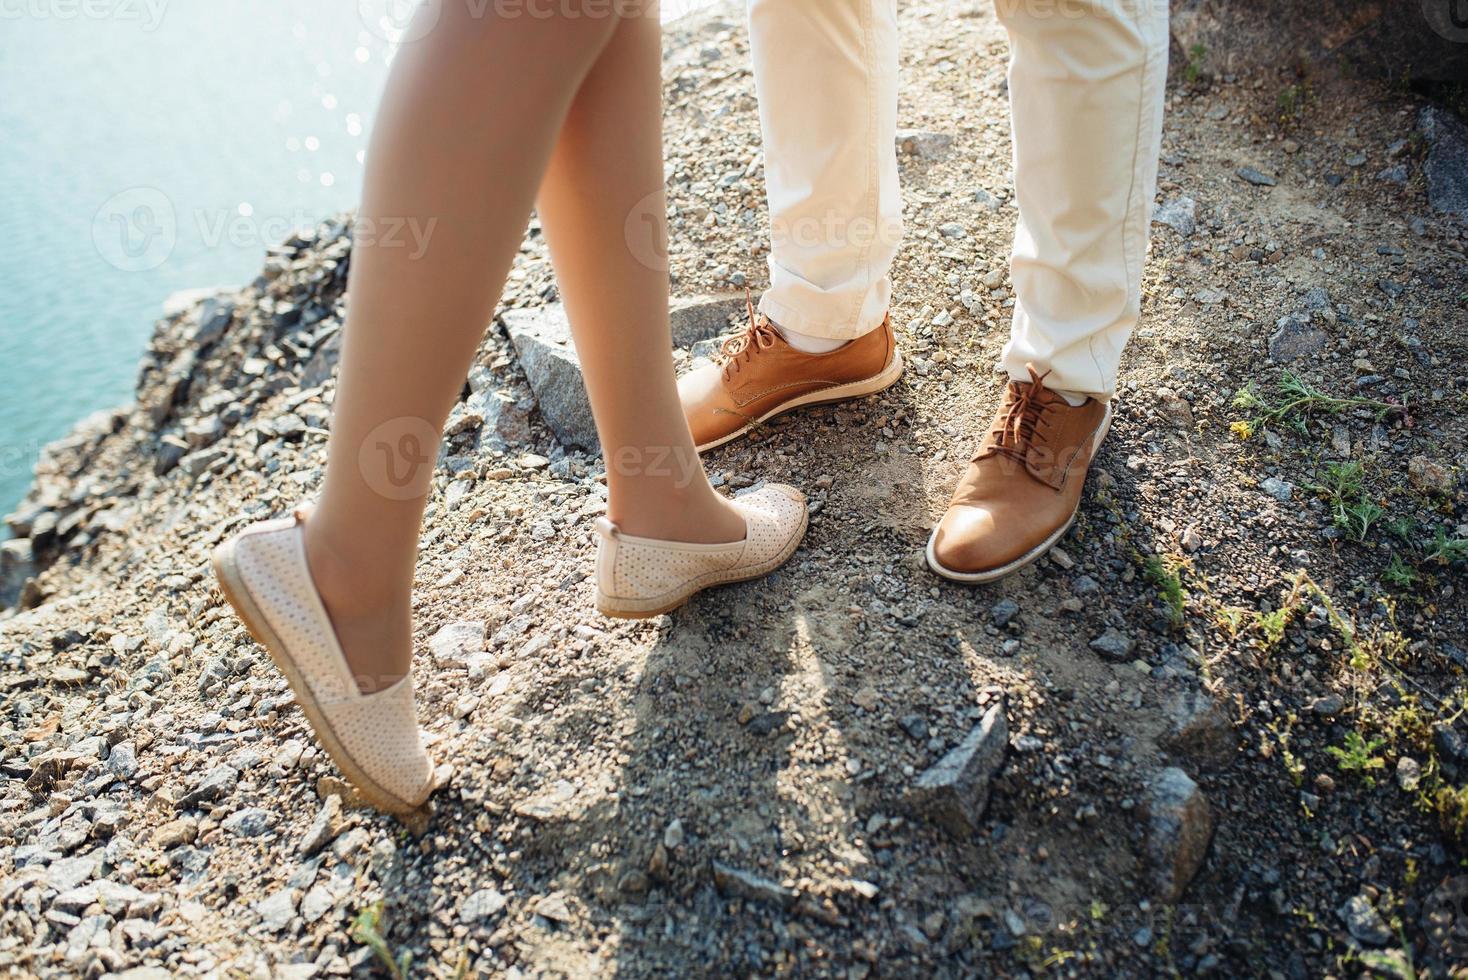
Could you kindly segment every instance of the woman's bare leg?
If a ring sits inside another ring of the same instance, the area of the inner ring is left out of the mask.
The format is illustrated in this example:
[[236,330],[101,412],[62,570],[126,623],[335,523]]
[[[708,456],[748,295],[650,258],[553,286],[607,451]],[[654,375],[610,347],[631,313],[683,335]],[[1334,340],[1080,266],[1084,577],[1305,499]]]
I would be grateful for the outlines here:
[[[438,26],[400,51],[373,132],[349,285],[349,307],[323,493],[306,526],[307,559],[362,691],[380,690],[407,672],[411,658],[411,590],[422,516],[442,426],[495,306],[552,152],[597,185],[587,192],[611,191],[620,203],[632,184],[652,190],[659,186],[656,14],[622,40],[621,21],[609,16],[494,18],[494,6],[444,3]],[[620,213],[612,233],[604,210],[556,205],[560,226],[602,236],[601,243],[567,243],[557,256],[572,319],[582,319],[576,334],[608,462],[611,516],[630,533],[673,538],[689,526],[700,530],[685,540],[735,540],[743,525],[705,482],[676,398],[667,333],[665,272],[627,268]],[[577,94],[592,70],[607,84],[646,86],[636,102],[645,117],[634,131],[623,125],[615,150],[636,166],[602,156],[595,172],[555,147],[574,100],[581,122],[569,132],[600,131]],[[628,465],[621,446],[674,453],[667,477],[652,474],[645,456]],[[422,253],[384,232],[407,219],[430,233]],[[604,66],[599,60],[615,31],[619,61],[647,60],[642,71]],[[599,262],[617,263],[622,279],[590,271]]]
[[745,535],[744,518],[708,484],[680,405],[671,354],[665,250],[666,232],[661,134],[660,25],[654,4],[641,15],[624,18],[586,78],[569,111],[538,197],[538,206],[593,406],[609,479],[608,517],[630,535],[707,543],[737,541]]
[[[537,188],[572,98],[615,27],[612,18],[495,18],[490,4],[478,18],[469,4],[445,3],[420,9],[420,18],[437,10],[441,19],[425,36],[402,47],[393,67],[371,138],[348,287],[348,311],[323,492],[306,525],[307,559],[362,691],[380,690],[406,673],[411,657],[410,599],[419,531],[442,426],[485,331],[524,232]],[[423,253],[385,232],[403,221],[415,221],[429,236]]]

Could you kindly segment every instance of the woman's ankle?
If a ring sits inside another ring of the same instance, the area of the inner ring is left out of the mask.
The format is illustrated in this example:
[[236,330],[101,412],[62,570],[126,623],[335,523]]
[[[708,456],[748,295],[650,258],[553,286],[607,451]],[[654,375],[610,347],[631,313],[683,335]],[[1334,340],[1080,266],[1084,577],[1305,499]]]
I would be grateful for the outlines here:
[[312,528],[313,517],[307,519],[305,531],[306,556],[313,583],[331,621],[339,643],[361,693],[368,694],[390,687],[408,672],[411,662],[411,583],[395,584],[384,572],[382,564],[352,554],[332,542],[322,527]]
[[608,518],[624,532],[633,536],[690,543],[724,543],[742,540],[747,530],[744,518],[733,504],[701,479],[691,486],[634,487],[630,488],[613,487],[609,501]]

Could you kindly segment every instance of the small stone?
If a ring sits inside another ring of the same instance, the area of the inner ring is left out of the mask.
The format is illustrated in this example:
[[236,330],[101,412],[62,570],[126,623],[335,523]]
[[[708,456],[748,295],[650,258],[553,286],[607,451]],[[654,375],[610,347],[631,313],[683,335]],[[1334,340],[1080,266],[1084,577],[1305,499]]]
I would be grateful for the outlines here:
[[919,714],[909,714],[900,719],[899,725],[912,739],[919,741],[925,741],[929,733],[929,727],[927,721]]
[[715,884],[722,892],[751,900],[773,904],[788,909],[798,900],[798,893],[778,883],[750,872],[735,868],[714,860],[711,864]]
[[306,892],[301,902],[300,911],[302,917],[307,924],[316,922],[335,905],[335,897],[329,889],[321,885],[316,885]]
[[1395,774],[1398,787],[1406,792],[1414,792],[1419,786],[1421,775],[1421,766],[1416,760],[1408,756],[1401,756],[1398,761]]
[[995,627],[1002,629],[1008,625],[1020,611],[1018,604],[1012,600],[1005,598],[995,603],[990,610],[991,619]]
[[1070,570],[1074,568],[1075,562],[1068,552],[1058,545],[1051,548],[1049,555],[1050,560],[1055,564],[1064,570]]
[[1346,925],[1351,935],[1360,942],[1374,946],[1382,946],[1392,940],[1393,934],[1390,928],[1383,920],[1369,898],[1363,894],[1359,894],[1347,900],[1340,908],[1337,913]]
[[107,761],[108,767],[120,780],[131,780],[137,773],[139,769],[134,743],[127,741],[113,746]]
[[1257,186],[1264,186],[1271,187],[1276,185],[1277,181],[1272,177],[1267,175],[1255,168],[1246,166],[1238,169],[1235,174],[1248,183]]
[[536,914],[548,920],[560,923],[570,923],[573,919],[570,907],[564,894],[557,892],[539,898],[535,904],[534,910]]
[[1329,341],[1329,336],[1321,329],[1313,325],[1308,314],[1296,313],[1282,317],[1277,321],[1275,330],[1268,339],[1268,350],[1270,358],[1277,362],[1284,363],[1312,357],[1320,352]]
[[1414,456],[1409,459],[1407,469],[1409,480],[1414,487],[1421,490],[1446,494],[1452,492],[1454,481],[1451,473],[1448,468],[1423,456]]
[[1221,768],[1231,762],[1237,751],[1237,739],[1230,719],[1218,701],[1205,691],[1194,688],[1174,693],[1163,702],[1163,712],[1169,725],[1159,741],[1173,755],[1206,768]]
[[1197,551],[1203,546],[1203,539],[1201,534],[1195,525],[1189,525],[1181,536],[1180,543],[1183,549],[1187,552],[1192,553]]
[[1270,496],[1282,502],[1290,500],[1294,489],[1293,485],[1276,477],[1268,477],[1259,482],[1260,489]]
[[896,142],[899,152],[927,160],[936,160],[946,156],[953,143],[953,137],[948,134],[908,129],[897,131]]
[[1178,901],[1201,866],[1213,833],[1214,819],[1211,807],[1194,781],[1179,768],[1169,767],[1160,771],[1150,782],[1141,812],[1146,822],[1145,851],[1151,871],[1154,892],[1161,901],[1172,903]]
[[179,799],[177,805],[178,809],[193,809],[201,803],[218,801],[232,792],[238,780],[239,772],[228,764],[222,764],[213,768],[194,789]]
[[79,856],[58,859],[48,866],[43,880],[47,887],[63,892],[73,889],[94,876],[98,870],[98,860],[92,856]]
[[466,924],[472,924],[495,915],[507,906],[507,898],[495,888],[486,888],[474,892],[464,899],[459,908],[459,920]]
[[663,837],[663,843],[666,848],[673,850],[683,845],[685,841],[685,832],[680,819],[675,818],[667,825]]
[[299,893],[295,888],[288,887],[277,891],[253,906],[266,929],[272,932],[280,932],[295,919]]
[[991,780],[1003,763],[1008,742],[1007,720],[1002,706],[997,704],[989,708],[981,720],[962,741],[934,765],[920,775],[908,791],[909,800],[918,812],[936,821],[957,838],[966,838],[977,830],[989,798]]
[[245,837],[254,837],[263,835],[269,832],[277,821],[275,815],[261,808],[246,808],[229,815],[221,824],[226,831]]
[[1182,237],[1189,237],[1196,232],[1196,202],[1189,196],[1176,196],[1169,199],[1155,209],[1151,221],[1171,227]]
[[1126,634],[1113,627],[1106,630],[1099,636],[1090,641],[1089,648],[1112,660],[1123,661],[1129,659],[1135,645],[1134,641]]
[[304,743],[296,739],[289,739],[283,743],[273,760],[275,764],[286,770],[294,769],[299,762],[305,749]]
[[367,849],[371,839],[369,832],[363,827],[355,827],[338,837],[332,844],[332,853],[341,860],[349,860],[355,855]]
[[163,824],[155,830],[153,836],[154,845],[161,849],[166,850],[180,845],[191,844],[197,836],[198,826],[196,821],[190,818],[183,818]]
[[339,833],[341,824],[342,800],[339,795],[331,795],[326,798],[299,845],[299,852],[304,858],[315,854],[328,844]]
[[435,662],[449,664],[464,664],[486,649],[486,627],[484,621],[456,621],[443,625],[428,641]]
[[1335,692],[1315,699],[1310,706],[1310,710],[1316,715],[1329,718],[1337,716],[1344,709],[1344,698]]

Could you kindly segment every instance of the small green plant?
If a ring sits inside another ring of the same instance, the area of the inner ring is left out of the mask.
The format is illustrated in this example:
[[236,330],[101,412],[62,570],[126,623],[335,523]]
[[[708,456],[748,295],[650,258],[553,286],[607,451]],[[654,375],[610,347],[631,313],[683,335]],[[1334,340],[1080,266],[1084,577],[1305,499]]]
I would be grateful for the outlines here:
[[1278,721],[1270,721],[1267,726],[1277,741],[1282,761],[1293,783],[1297,788],[1303,785],[1305,770],[1305,765],[1293,752],[1290,747],[1291,730],[1297,719],[1292,712],[1284,720],[1283,728]]
[[1182,626],[1187,595],[1183,585],[1182,572],[1187,560],[1173,555],[1159,556],[1153,555],[1147,557],[1144,564],[1144,577],[1157,588],[1159,597],[1167,611],[1171,624],[1174,628]]
[[1268,613],[1255,613],[1255,625],[1261,635],[1263,647],[1267,651],[1273,650],[1283,639],[1287,628],[1293,616],[1294,608],[1288,604]]
[[1207,50],[1202,43],[1195,43],[1188,49],[1188,59],[1183,70],[1184,79],[1188,85],[1195,85],[1202,79],[1202,62]]
[[1364,469],[1359,461],[1326,464],[1325,481],[1309,488],[1325,499],[1330,507],[1333,523],[1355,541],[1364,542],[1373,527],[1385,514],[1385,510],[1366,494],[1364,486]]
[[1417,582],[1417,573],[1411,565],[1403,560],[1399,554],[1394,553],[1388,565],[1382,574],[1382,579],[1390,585],[1400,588],[1409,588]]
[[1281,122],[1290,121],[1297,117],[1308,103],[1310,99],[1310,90],[1307,84],[1300,83],[1287,86],[1280,91],[1275,99]]
[[1436,812],[1441,830],[1448,839],[1454,841],[1463,841],[1468,830],[1468,785],[1457,787],[1444,783],[1437,787],[1432,799],[1432,807]]
[[1427,558],[1443,565],[1449,565],[1461,561],[1468,560],[1468,538],[1449,537],[1447,532],[1439,526],[1436,530],[1433,540],[1427,550]]
[[1396,538],[1405,543],[1410,543],[1414,540],[1416,533],[1416,521],[1409,516],[1398,516],[1384,523],[1384,528]]
[[401,956],[395,959],[389,945],[379,930],[383,915],[384,904],[381,900],[360,909],[352,925],[350,934],[355,941],[371,948],[378,959],[394,980],[408,980],[411,957],[411,952],[405,950]]
[[1307,434],[1307,420],[1318,414],[1334,415],[1347,410],[1364,409],[1374,413],[1378,420],[1402,410],[1403,406],[1366,398],[1331,396],[1293,373],[1285,371],[1271,394],[1260,394],[1251,383],[1238,391],[1231,402],[1234,408],[1254,413],[1250,418],[1233,421],[1229,429],[1239,439],[1247,439],[1259,431],[1274,426],[1287,426],[1302,434]]
[[1235,640],[1249,622],[1253,612],[1246,607],[1238,606],[1227,606],[1219,605],[1214,612],[1214,623],[1221,631],[1225,632],[1230,641]]
[[1385,739],[1366,739],[1357,731],[1347,732],[1344,746],[1328,746],[1326,751],[1336,758],[1338,769],[1345,772],[1360,772],[1367,787],[1374,786],[1375,782],[1370,773],[1385,768],[1385,760],[1375,754],[1385,743]]

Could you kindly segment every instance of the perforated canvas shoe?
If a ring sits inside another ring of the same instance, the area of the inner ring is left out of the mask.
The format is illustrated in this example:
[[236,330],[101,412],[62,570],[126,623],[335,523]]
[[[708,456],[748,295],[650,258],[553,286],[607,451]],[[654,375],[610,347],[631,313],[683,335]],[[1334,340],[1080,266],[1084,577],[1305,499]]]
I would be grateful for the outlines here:
[[596,606],[605,615],[622,618],[644,618],[660,615],[678,607],[701,589],[762,577],[782,565],[795,552],[807,528],[808,514],[804,495],[790,486],[771,484],[736,499],[733,504],[743,512],[748,530],[743,540],[725,544],[692,544],[626,535],[606,517],[598,518],[595,525],[599,538],[596,572]]
[[902,361],[888,317],[878,328],[829,353],[813,354],[793,349],[769,321],[750,307],[750,327],[724,344],[720,362],[697,369],[679,380],[680,401],[700,453],[732,441],[772,418],[801,407],[841,401],[879,392],[893,385],[902,375]]
[[212,562],[222,590],[251,634],[265,647],[290,684],[318,739],[346,778],[372,805],[402,815],[416,810],[432,791],[433,765],[422,744],[417,719],[411,673],[386,689],[364,696],[342,652],[333,627],[311,577],[304,544],[303,514],[298,511],[293,517],[254,524],[217,547]]
[[926,550],[928,564],[936,573],[959,582],[980,583],[996,580],[1040,558],[1065,534],[1075,519],[1090,462],[1109,429],[1112,415],[1111,403],[1090,399],[1078,407],[1043,386],[1044,377],[1029,365],[1030,382],[1011,381],[993,423],[957,487],[947,511],[932,534]]

